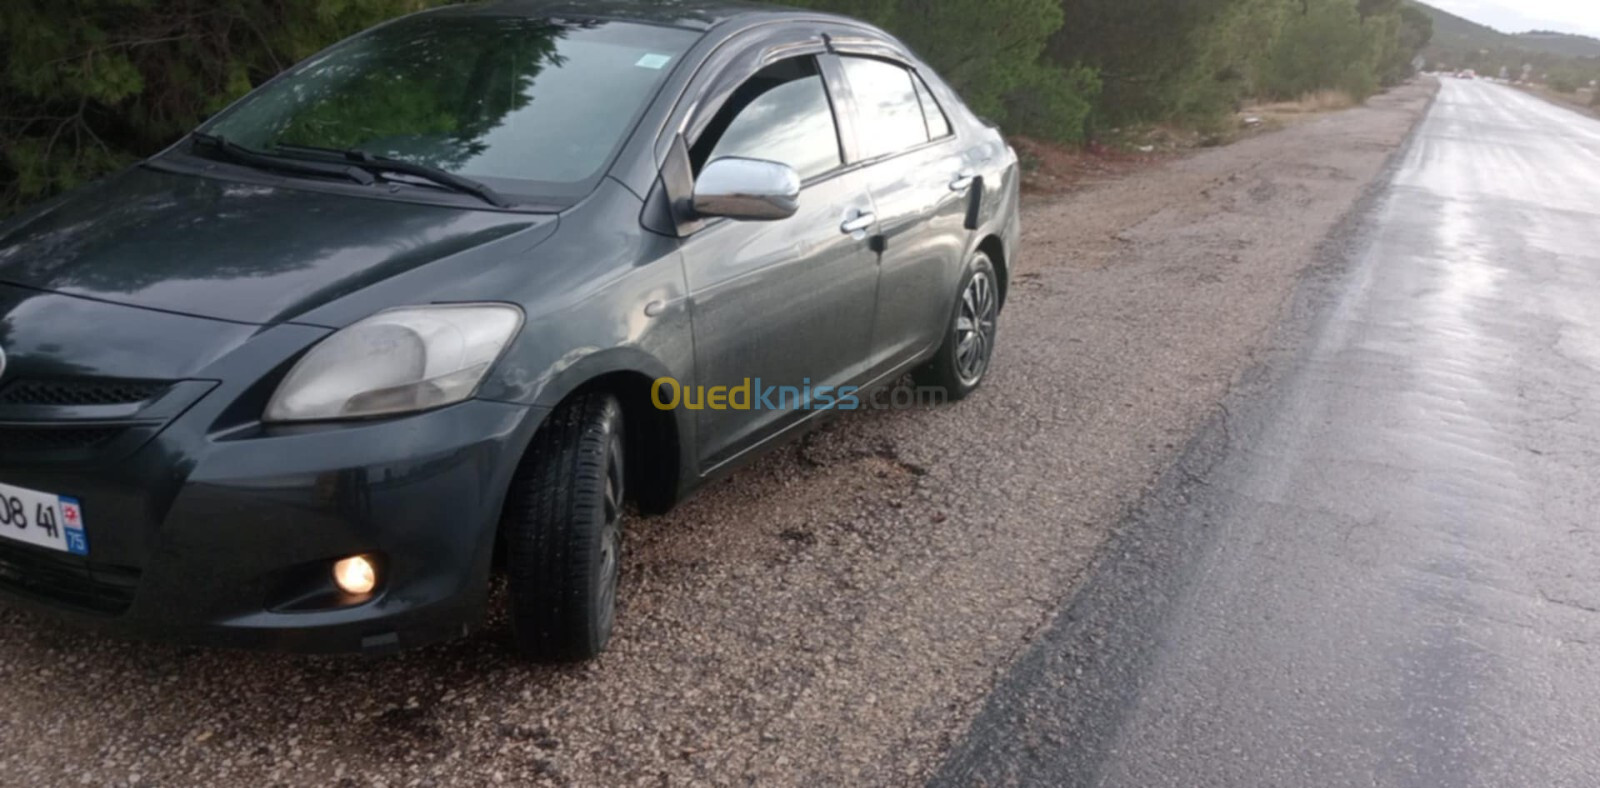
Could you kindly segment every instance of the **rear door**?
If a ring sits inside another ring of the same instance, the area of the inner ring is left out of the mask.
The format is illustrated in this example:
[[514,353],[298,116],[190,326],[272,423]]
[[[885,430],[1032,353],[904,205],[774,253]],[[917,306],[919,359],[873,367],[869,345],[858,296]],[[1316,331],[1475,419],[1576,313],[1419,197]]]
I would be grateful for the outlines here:
[[[876,232],[871,184],[865,172],[846,169],[847,156],[834,110],[834,97],[814,54],[769,61],[729,91],[688,147],[694,174],[719,157],[734,156],[778,161],[796,168],[804,182],[796,215],[774,222],[712,220],[684,239],[682,248],[692,303],[698,385],[708,387],[751,385],[747,401],[697,411],[698,448],[703,470],[719,466],[791,427],[825,406],[829,391],[857,380],[868,370],[878,274],[870,237]],[[862,217],[866,227],[847,233],[843,226]]]
[[845,49],[837,60],[850,93],[862,164],[870,179],[880,227],[880,283],[874,330],[873,364],[880,373],[896,368],[936,348],[942,340],[971,235],[966,219],[974,178],[965,165],[961,141],[927,85],[910,65],[880,54],[853,53]]

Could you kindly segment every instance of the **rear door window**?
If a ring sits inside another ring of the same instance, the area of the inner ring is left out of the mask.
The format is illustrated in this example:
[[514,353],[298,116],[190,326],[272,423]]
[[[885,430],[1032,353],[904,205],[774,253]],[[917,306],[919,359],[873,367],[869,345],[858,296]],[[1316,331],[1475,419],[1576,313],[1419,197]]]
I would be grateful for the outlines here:
[[877,59],[849,56],[841,58],[859,117],[858,134],[862,157],[868,159],[895,154],[928,142],[930,138],[928,126],[913,74],[901,66]]

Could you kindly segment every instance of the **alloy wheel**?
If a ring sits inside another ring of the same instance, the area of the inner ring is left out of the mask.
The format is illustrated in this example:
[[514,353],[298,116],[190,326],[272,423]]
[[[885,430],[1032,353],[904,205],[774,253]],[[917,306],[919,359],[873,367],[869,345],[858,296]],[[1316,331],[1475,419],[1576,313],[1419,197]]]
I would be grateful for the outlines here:
[[962,382],[969,386],[976,384],[986,372],[993,349],[997,322],[998,302],[994,278],[988,271],[980,270],[973,276],[962,295],[961,305],[956,322],[956,343],[955,352],[956,370]]

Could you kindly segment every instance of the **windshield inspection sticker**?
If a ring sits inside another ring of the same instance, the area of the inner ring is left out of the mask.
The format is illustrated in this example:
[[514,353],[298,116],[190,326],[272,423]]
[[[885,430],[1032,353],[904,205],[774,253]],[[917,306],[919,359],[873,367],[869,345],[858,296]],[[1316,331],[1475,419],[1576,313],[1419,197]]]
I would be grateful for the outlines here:
[[662,54],[646,54],[639,59],[636,63],[637,67],[660,70],[672,59],[671,56]]

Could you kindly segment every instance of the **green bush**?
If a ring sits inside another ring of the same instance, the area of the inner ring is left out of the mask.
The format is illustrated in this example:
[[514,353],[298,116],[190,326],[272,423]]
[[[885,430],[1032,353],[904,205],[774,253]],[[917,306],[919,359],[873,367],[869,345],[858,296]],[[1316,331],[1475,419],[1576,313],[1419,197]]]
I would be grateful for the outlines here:
[[1549,76],[1548,85],[1551,89],[1561,93],[1570,94],[1576,93],[1580,86],[1577,76],[1567,73],[1554,73]]
[[1088,66],[1097,69],[1104,85],[1093,116],[1104,125],[1173,122],[1211,134],[1231,128],[1232,114],[1249,98],[1297,99],[1308,92],[1344,91],[1360,101],[1384,85],[1395,84],[1411,76],[1413,60],[1432,38],[1432,17],[1407,0],[1140,0],[1061,0],[1067,19],[1046,50],[1048,60],[1063,67]]
[[1183,87],[1171,117],[1174,121],[1209,136],[1220,135],[1230,130],[1234,125],[1233,116],[1247,91],[1241,74],[1226,71],[1213,74],[1198,74]]
[[1377,80],[1372,64],[1373,44],[1369,41],[1356,5],[1348,0],[1307,0],[1305,12],[1290,17],[1281,35],[1269,52],[1262,86],[1267,95],[1281,99],[1291,99],[1320,90],[1329,89],[1346,90],[1360,101],[1376,90]]
[[[1012,128],[1016,125],[1009,113],[1023,107],[1011,99],[1028,90],[1038,89],[1043,107],[1024,109],[1028,116],[1020,122],[1035,128],[1069,128],[1074,86],[1083,87],[1070,67],[1057,80],[1056,69],[1040,69],[1040,56],[1051,34],[1062,26],[1063,14],[1058,0],[798,0],[794,4],[845,14],[874,22],[901,39],[934,67],[962,96],[975,112]],[[1070,135],[1053,139],[1076,139]]]
[[1413,3],[1407,2],[1399,8],[1395,43],[1380,66],[1380,78],[1385,85],[1397,84],[1415,75],[1414,60],[1432,41],[1434,31],[1433,18]]
[[1005,100],[1007,131],[1037,138],[1069,143],[1081,143],[1087,140],[1089,131],[1088,122],[1101,88],[1098,74],[1088,67],[1064,68],[1036,63],[1026,71]]
[[1098,111],[1104,123],[1112,125],[1162,121],[1173,117],[1185,102],[1185,92],[1195,84],[1194,75],[1205,71],[1206,29],[1240,0],[1061,0],[1066,22],[1051,38],[1047,53],[1053,64],[1069,68],[1083,66],[1096,69],[1102,80],[1102,88]]

